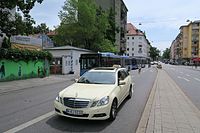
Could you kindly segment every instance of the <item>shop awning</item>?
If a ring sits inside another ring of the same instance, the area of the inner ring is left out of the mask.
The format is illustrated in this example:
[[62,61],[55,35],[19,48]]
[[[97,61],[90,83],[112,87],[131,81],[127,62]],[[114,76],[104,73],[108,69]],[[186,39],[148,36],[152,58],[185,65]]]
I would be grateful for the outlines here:
[[193,58],[192,61],[200,62],[200,58],[196,57],[198,58]]

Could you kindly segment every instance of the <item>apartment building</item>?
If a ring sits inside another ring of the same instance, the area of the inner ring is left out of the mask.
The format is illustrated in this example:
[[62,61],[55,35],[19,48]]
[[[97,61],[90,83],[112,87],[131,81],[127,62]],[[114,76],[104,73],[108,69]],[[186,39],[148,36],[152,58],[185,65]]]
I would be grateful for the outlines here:
[[102,9],[107,10],[108,10],[112,9],[115,13],[115,22],[116,26],[119,30],[119,32],[116,32],[115,39],[115,44],[120,53],[121,54],[125,53],[126,49],[126,41],[125,37],[126,33],[127,15],[128,10],[124,2],[122,1],[124,0],[96,0],[97,5],[99,5]]
[[127,28],[126,41],[127,39],[126,46],[127,46],[126,49],[126,54],[127,56],[131,56],[145,58],[149,58],[150,54],[149,55],[150,47],[150,43],[143,32],[135,27],[135,26],[130,23],[127,24]]
[[189,23],[188,25],[184,25],[180,27],[180,32],[177,36],[175,40],[173,42],[171,46],[171,48],[175,48],[173,49],[171,49],[171,55],[175,54],[172,57],[173,60],[178,61],[179,64],[186,62],[196,61],[200,61],[200,20],[196,21],[194,21]]

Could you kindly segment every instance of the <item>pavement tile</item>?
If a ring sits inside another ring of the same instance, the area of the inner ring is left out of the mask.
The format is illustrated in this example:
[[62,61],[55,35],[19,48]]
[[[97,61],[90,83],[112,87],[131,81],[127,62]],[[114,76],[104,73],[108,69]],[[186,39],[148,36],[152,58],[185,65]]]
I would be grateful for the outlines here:
[[175,122],[168,122],[162,121],[162,126],[163,128],[167,128],[176,130],[177,128]]
[[163,132],[161,133],[179,133],[177,129],[164,128],[163,127]]
[[[151,98],[152,104],[150,104],[146,105],[145,109],[148,108],[151,112],[146,114],[145,117],[149,117],[149,121],[147,124],[147,129],[146,131],[150,133],[200,133],[200,112],[193,104],[177,85],[167,74],[164,70],[158,70],[158,75],[154,86],[155,94],[153,101]],[[152,105],[152,107],[148,106]]]
[[178,128],[178,132],[181,133],[195,133],[193,130],[184,128]]
[[177,122],[176,125],[178,128],[185,128],[189,130],[191,130],[193,128],[189,125],[191,124],[181,122]]

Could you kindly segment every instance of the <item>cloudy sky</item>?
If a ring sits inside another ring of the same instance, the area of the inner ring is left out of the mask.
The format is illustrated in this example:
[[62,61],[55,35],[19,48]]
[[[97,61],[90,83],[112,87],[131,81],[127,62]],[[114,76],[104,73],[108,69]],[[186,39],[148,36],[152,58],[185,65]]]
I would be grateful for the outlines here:
[[[200,20],[200,10],[199,6],[200,4],[200,0],[124,0],[125,3],[128,9],[128,22],[130,22],[138,28],[145,32],[147,36],[152,45],[158,48],[162,51],[166,48],[170,47],[171,43],[177,35],[179,31],[179,27],[182,25],[186,25],[188,20],[192,21],[196,20]],[[44,0],[42,4],[37,4],[31,11],[32,16],[35,20],[37,24],[46,23],[52,30],[54,26],[59,25],[60,21],[58,17],[58,13],[61,9],[63,5],[65,0]],[[138,24],[141,23],[141,25]]]

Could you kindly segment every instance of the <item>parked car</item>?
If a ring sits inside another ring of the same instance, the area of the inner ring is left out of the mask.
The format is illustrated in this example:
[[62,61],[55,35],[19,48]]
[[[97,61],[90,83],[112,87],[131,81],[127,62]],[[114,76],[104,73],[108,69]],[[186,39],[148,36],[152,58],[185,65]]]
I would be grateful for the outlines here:
[[162,65],[159,63],[157,66],[157,68],[162,69]]
[[131,98],[133,92],[134,84],[132,81],[131,77],[125,68],[107,67],[98,67],[100,68],[95,68],[87,72],[78,79],[77,82],[66,88],[59,93],[54,102],[55,112],[59,115],[72,118],[82,119],[103,120],[107,119],[114,120],[117,115],[117,110],[121,103],[127,98]]

